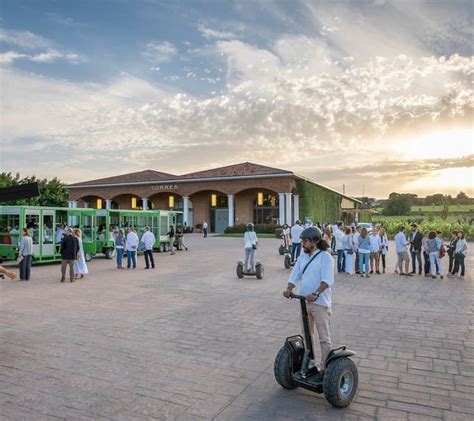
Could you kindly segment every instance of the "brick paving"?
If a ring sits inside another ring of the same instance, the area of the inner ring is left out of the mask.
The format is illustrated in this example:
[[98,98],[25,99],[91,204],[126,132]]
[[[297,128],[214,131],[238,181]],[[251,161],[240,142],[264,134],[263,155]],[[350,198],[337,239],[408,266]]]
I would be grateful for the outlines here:
[[[265,265],[265,279],[237,279],[234,266],[243,253],[240,239],[210,237],[206,239],[191,235],[187,239],[191,250],[174,256],[159,254],[156,271],[143,271],[143,257],[139,257],[139,269],[132,271],[115,271],[113,262],[98,257],[89,264],[90,276],[74,284],[59,284],[59,265],[33,266],[31,282],[0,281],[0,420],[77,420],[214,419],[289,420],[307,419],[330,420],[469,420],[474,418],[473,278],[434,280],[425,277],[403,278],[393,274],[394,255],[389,257],[389,274],[366,278],[336,276],[332,328],[333,345],[346,344],[358,354],[354,359],[358,366],[360,379],[358,395],[349,408],[338,410],[329,406],[323,397],[300,389],[288,391],[278,386],[273,377],[273,360],[285,337],[299,331],[298,303],[280,298],[289,273],[277,252],[278,240],[263,239],[257,253]],[[473,258],[469,256],[466,267],[472,268]]]

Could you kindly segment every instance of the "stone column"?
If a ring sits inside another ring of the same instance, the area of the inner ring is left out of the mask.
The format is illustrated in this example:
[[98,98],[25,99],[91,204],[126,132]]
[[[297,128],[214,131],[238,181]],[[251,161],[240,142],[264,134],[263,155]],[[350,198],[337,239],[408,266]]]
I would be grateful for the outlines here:
[[142,198],[142,204],[143,210],[148,210],[148,200],[150,199],[146,198]]
[[74,208],[77,206],[73,205],[78,202],[72,201],[68,201],[68,208]]
[[286,198],[285,203],[286,201],[286,221],[285,221],[290,227],[292,224],[292,202],[291,198],[292,194],[290,193],[285,193]]
[[110,199],[106,199],[105,201],[106,205],[106,209],[111,209],[112,204],[112,200]]
[[189,197],[185,196],[183,198],[183,223],[185,222],[188,227],[189,225]]
[[230,194],[228,196],[228,226],[234,226],[234,195]]
[[293,220],[295,222],[300,219],[299,214],[299,195],[294,195],[293,198],[293,209],[294,213]]
[[285,222],[285,197],[284,193],[279,193],[279,221],[280,225],[283,225]]
[[84,208],[89,208],[90,203],[88,202],[83,202],[84,204]]

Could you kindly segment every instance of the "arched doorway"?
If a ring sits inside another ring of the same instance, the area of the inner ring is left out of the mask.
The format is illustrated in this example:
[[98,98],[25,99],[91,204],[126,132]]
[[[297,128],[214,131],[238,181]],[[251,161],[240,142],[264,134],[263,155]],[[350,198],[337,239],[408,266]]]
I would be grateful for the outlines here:
[[208,222],[210,232],[222,233],[229,224],[228,195],[222,192],[214,190],[207,190],[196,192],[190,195],[193,205],[193,218],[194,228],[201,229],[204,221]]
[[255,224],[279,224],[279,194],[268,189],[253,188],[251,189],[246,189],[239,192],[235,196],[235,224],[245,224],[252,221]]
[[80,208],[88,208],[105,209],[106,205],[105,199],[103,197],[95,195],[89,195],[78,199],[77,202],[77,206]]

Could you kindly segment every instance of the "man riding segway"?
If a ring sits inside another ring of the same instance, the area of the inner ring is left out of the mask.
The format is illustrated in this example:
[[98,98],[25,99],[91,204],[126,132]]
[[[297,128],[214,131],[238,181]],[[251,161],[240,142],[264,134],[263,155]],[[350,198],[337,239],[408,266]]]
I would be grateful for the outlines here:
[[305,296],[308,303],[308,316],[311,335],[313,342],[313,351],[317,350],[315,335],[315,327],[318,334],[321,350],[321,364],[320,371],[324,370],[324,366],[325,360],[331,349],[331,342],[329,328],[331,312],[331,287],[334,282],[334,273],[333,269],[334,261],[331,255],[326,251],[329,247],[326,242],[322,240],[322,235],[320,230],[316,227],[311,226],[303,230],[300,237],[304,254],[300,256],[292,270],[288,283],[287,289],[283,292],[284,298],[290,298],[294,287],[299,284],[299,295]]

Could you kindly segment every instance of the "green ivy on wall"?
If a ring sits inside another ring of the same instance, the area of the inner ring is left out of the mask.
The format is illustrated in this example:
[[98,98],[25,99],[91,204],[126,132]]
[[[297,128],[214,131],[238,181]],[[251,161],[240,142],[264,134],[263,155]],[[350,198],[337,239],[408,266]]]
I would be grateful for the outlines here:
[[342,197],[331,191],[311,183],[305,180],[297,180],[297,189],[300,197],[299,206],[299,210],[300,218],[311,217],[314,222],[320,221],[325,223],[340,220],[341,216],[341,207]]

